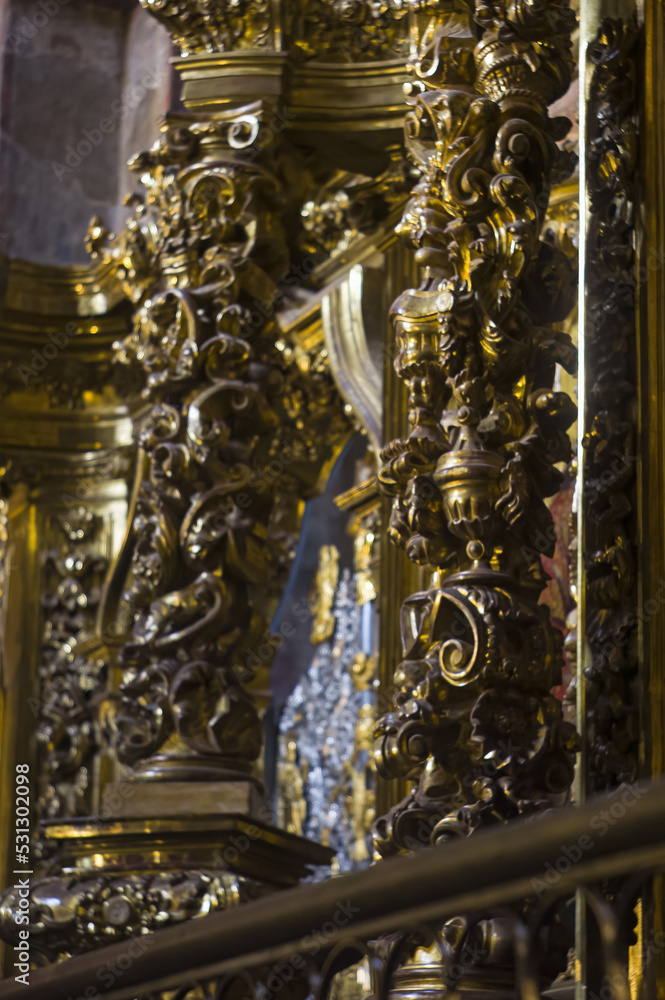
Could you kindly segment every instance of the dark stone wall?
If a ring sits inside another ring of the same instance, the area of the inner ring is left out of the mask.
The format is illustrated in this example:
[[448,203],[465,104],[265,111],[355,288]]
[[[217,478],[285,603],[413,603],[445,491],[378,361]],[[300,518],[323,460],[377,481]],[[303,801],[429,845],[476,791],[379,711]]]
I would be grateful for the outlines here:
[[128,156],[152,144],[157,134],[156,119],[168,106],[170,90],[170,44],[167,33],[134,2],[93,0],[5,0],[0,125],[0,252],[46,265],[86,263],[84,238],[91,216],[97,214],[113,229],[122,221],[122,198],[135,183],[125,167]]

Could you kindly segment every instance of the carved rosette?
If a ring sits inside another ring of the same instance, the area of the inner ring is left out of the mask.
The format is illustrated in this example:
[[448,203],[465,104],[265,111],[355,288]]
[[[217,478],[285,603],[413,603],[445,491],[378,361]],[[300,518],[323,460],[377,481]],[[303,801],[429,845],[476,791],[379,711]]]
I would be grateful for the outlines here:
[[408,598],[402,609],[403,662],[395,679],[394,709],[377,726],[377,765],[384,775],[418,782],[412,794],[377,824],[377,847],[383,855],[422,846],[558,802],[571,784],[577,736],[550,690],[561,681],[562,640],[539,599],[546,580],[539,556],[551,554],[556,539],[546,499],[557,492],[563,477],[556,466],[572,457],[567,429],[576,417],[570,397],[553,389],[557,363],[572,373],[576,355],[569,337],[552,329],[572,309],[570,263],[562,252],[540,238],[554,169],[560,178],[564,156],[557,146],[569,123],[548,117],[546,107],[565,92],[570,80],[570,31],[574,19],[566,2],[542,4],[477,2],[471,22],[462,7],[449,6],[426,22],[406,130],[407,147],[423,172],[398,228],[415,248],[424,282],[399,297],[391,310],[397,349],[395,367],[409,389],[409,435],[386,446],[380,484],[394,498],[390,533],[412,560],[437,569],[433,589]]
[[[152,778],[176,774],[180,780],[247,777],[262,748],[262,724],[245,686],[252,678],[273,607],[293,554],[301,499],[309,493],[345,418],[331,413],[332,387],[328,374],[307,363],[283,342],[267,307],[289,262],[280,217],[286,207],[267,154],[254,149],[265,107],[259,104],[199,121],[178,119],[166,124],[160,146],[134,160],[147,192],[125,234],[108,250],[138,306],[133,334],[119,347],[118,362],[143,372],[145,411],[137,426],[144,471],[134,506],[129,565],[122,605],[135,624],[119,655],[124,677],[113,725],[118,759]],[[92,250],[101,249],[101,232],[91,235]]]
[[[640,733],[636,690],[638,601],[636,571],[634,494],[636,487],[637,442],[634,413],[636,389],[635,360],[635,292],[634,213],[637,142],[636,129],[636,26],[607,18],[589,51],[594,66],[588,102],[588,181],[589,213],[586,347],[589,377],[587,388],[587,432],[585,436],[583,506],[586,541],[585,569],[587,582],[586,617],[589,663],[586,669],[589,740],[589,787],[598,791],[636,780]],[[652,599],[642,611],[643,617],[658,609],[658,602]]]

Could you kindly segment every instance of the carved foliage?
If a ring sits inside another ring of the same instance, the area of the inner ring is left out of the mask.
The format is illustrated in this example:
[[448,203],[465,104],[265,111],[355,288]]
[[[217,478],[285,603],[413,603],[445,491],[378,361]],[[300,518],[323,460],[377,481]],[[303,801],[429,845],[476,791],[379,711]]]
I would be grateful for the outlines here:
[[416,172],[407,162],[401,149],[393,149],[391,153],[391,164],[379,177],[371,178],[338,170],[313,199],[303,205],[301,213],[305,232],[302,238],[303,249],[309,253],[323,253],[333,259],[344,253],[355,239],[376,229],[396,206],[402,203],[405,195],[413,185]]
[[636,779],[639,736],[635,681],[637,669],[636,628],[637,587],[633,496],[637,462],[634,414],[635,386],[635,296],[634,209],[637,142],[635,59],[637,28],[608,18],[601,26],[589,54],[595,66],[589,96],[587,172],[590,204],[588,239],[587,331],[588,383],[587,433],[584,442],[584,512],[586,536],[587,626],[590,660],[587,675],[588,722],[591,736],[590,779],[593,788],[600,790]]
[[[562,159],[556,143],[562,124],[547,117],[545,105],[564,90],[570,77],[567,5],[496,4],[477,4],[475,23],[485,31],[475,50],[476,90],[469,85],[467,61],[448,57],[448,87],[420,93],[406,119],[407,145],[423,170],[399,229],[416,248],[416,258],[425,269],[422,286],[399,297],[392,310],[398,352],[394,366],[409,386],[409,434],[385,447],[381,484],[394,499],[390,533],[414,561],[439,567],[440,586],[405,603],[402,633],[405,660],[397,680],[396,712],[385,717],[378,727],[378,764],[386,773],[419,779],[419,790],[379,826],[379,848],[385,852],[405,847],[404,833],[413,818],[432,813],[435,819],[433,839],[502,817],[523,812],[564,793],[571,781],[575,731],[562,721],[560,705],[548,692],[560,682],[561,642],[538,598],[545,582],[536,539],[546,537],[548,555],[555,538],[545,499],[556,492],[562,480],[556,464],[570,460],[568,429],[576,413],[570,398],[553,388],[556,363],[574,371],[574,352],[569,337],[551,328],[570,311],[570,265],[562,252],[539,239],[549,195],[550,174]],[[551,13],[561,15],[554,33],[547,25]]]
[[329,61],[355,62],[394,57],[407,51],[408,0],[293,0],[282,5],[282,11],[268,0],[140,0],[141,5],[166,26],[183,55],[244,50],[275,50],[278,34],[283,30],[300,57]]
[[57,526],[65,544],[47,554],[42,602],[44,618],[43,657],[40,669],[40,698],[30,701],[37,717],[37,738],[40,750],[38,811],[41,819],[85,814],[91,808],[88,798],[89,770],[98,746],[95,722],[95,699],[105,689],[108,665],[101,657],[87,657],[77,651],[77,642],[93,629],[107,559],[95,552],[94,537],[99,527],[99,519],[83,506],[57,517]]
[[[255,305],[270,301],[288,263],[279,214],[284,206],[268,159],[253,149],[263,109],[261,104],[236,112],[167,125],[160,146],[134,160],[146,190],[125,235],[109,251],[138,307],[132,335],[119,347],[119,362],[142,372],[146,409],[137,431],[146,467],[133,514],[133,551],[124,599],[135,619],[132,636],[119,655],[126,674],[116,721],[118,753],[122,761],[131,764],[169,745],[167,752],[221,758],[244,771],[260,752],[261,730],[257,713],[243,686],[252,674],[246,663],[268,626],[267,610],[292,555],[299,499],[308,492],[344,421],[329,411],[332,389],[328,373],[317,371],[317,361],[297,354],[280,339],[273,323]],[[289,447],[288,474],[276,457]],[[93,250],[101,249],[101,234],[93,235]]]
[[408,27],[408,0],[317,0],[293,0],[290,4],[291,34],[294,45],[301,55],[321,61],[363,62],[394,57],[407,51]]
[[214,52],[253,48],[273,48],[272,17],[270,0],[140,0],[141,5],[165,25],[184,55],[202,52]]

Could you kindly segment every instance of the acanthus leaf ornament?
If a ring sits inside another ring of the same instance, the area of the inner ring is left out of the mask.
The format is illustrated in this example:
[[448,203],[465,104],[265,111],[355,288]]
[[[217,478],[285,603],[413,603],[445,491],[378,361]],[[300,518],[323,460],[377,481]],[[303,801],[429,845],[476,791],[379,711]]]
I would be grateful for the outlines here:
[[[564,92],[570,79],[570,31],[573,18],[566,3],[541,5],[477,2],[471,23],[462,7],[431,14],[415,69],[414,97],[405,122],[406,146],[421,168],[421,178],[407,204],[399,230],[412,244],[424,273],[422,285],[399,296],[391,313],[398,351],[394,366],[409,388],[408,436],[386,445],[380,483],[394,498],[391,533],[412,559],[438,570],[432,589],[408,598],[402,613],[403,661],[395,678],[394,710],[377,725],[376,760],[382,773],[418,782],[412,794],[376,824],[378,850],[385,855],[414,848],[559,802],[571,784],[578,737],[551,691],[561,680],[562,638],[538,599],[545,581],[539,555],[552,551],[555,535],[546,501],[563,481],[556,465],[572,457],[567,429],[576,417],[571,399],[553,388],[556,364],[572,369],[575,353],[569,338],[550,329],[571,310],[569,263],[561,251],[540,239],[553,169],[563,170],[566,158],[557,147],[562,122],[548,119],[546,106]],[[475,28],[482,32],[471,57]]]
[[322,0],[293,0],[290,4],[291,34],[297,51],[303,58],[320,58],[324,52],[326,61],[365,62],[393,57],[406,53],[408,36],[408,0]]
[[165,25],[184,55],[233,51],[237,49],[274,49],[273,7],[269,0],[140,0],[141,5]]
[[[146,191],[126,232],[106,250],[137,305],[134,331],[118,348],[118,363],[142,373],[144,407],[136,428],[144,467],[133,513],[134,527],[123,602],[134,623],[118,657],[125,674],[114,719],[116,748],[120,761],[151,777],[172,773],[208,781],[211,776],[248,778],[262,747],[261,722],[246,686],[294,547],[299,505],[346,425],[342,412],[330,419],[331,380],[281,341],[274,323],[256,304],[270,301],[289,262],[279,215],[286,205],[274,167],[275,151],[255,147],[266,107],[260,103],[200,120],[179,116],[164,125],[162,142],[133,161]],[[278,457],[290,447],[288,470]],[[95,236],[95,252],[102,252],[101,240]]]

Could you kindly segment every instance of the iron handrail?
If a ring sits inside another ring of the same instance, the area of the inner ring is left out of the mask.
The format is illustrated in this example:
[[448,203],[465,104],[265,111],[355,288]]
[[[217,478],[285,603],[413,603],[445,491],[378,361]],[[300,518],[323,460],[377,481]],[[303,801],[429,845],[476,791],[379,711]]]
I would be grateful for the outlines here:
[[166,928],[143,938],[146,946],[122,975],[122,982],[105,991],[95,977],[102,965],[112,965],[127,954],[127,942],[120,942],[45,969],[32,971],[29,987],[9,980],[0,984],[0,995],[7,1000],[65,1000],[84,996],[91,982],[107,1000],[124,1000],[148,992],[275,962],[294,952],[318,952],[331,945],[321,930],[342,905],[346,908],[345,932],[360,940],[467,911],[499,905],[539,894],[538,885],[562,893],[607,877],[654,871],[665,865],[665,781],[652,785],[625,786],[584,806],[569,808],[477,833],[467,839],[423,850],[412,856],[380,862],[368,870],[280,892],[227,911]]

